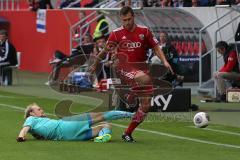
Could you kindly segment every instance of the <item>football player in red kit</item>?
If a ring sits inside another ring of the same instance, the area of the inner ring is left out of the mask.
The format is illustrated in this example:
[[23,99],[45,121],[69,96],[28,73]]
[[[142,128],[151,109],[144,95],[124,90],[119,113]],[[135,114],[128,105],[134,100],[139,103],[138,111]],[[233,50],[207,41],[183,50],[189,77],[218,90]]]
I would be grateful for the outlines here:
[[145,63],[147,58],[146,52],[148,48],[153,48],[155,53],[161,60],[165,67],[166,67],[172,72],[173,72],[171,67],[167,61],[163,53],[158,44],[157,39],[153,35],[151,31],[146,27],[135,24],[134,19],[134,13],[131,7],[125,5],[120,11],[120,18],[122,23],[121,27],[116,29],[111,32],[105,48],[105,49],[100,52],[94,63],[90,68],[90,72],[95,71],[99,62],[103,59],[107,52],[115,50],[114,57],[115,64],[113,64],[116,73],[118,77],[120,77],[123,82],[131,86],[131,93],[126,97],[130,100],[134,98],[131,97],[137,96],[139,99],[139,107],[127,129],[123,132],[122,139],[127,142],[136,142],[132,137],[132,133],[135,129],[144,119],[149,111],[151,99],[153,92],[153,87],[151,78],[148,74],[147,67],[145,69],[136,64],[130,62],[141,62]]

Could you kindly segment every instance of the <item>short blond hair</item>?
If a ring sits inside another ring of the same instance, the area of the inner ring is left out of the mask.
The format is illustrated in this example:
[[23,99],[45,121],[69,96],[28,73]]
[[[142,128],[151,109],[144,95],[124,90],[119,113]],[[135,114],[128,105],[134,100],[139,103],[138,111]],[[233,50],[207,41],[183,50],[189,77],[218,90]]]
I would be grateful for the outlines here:
[[26,119],[30,116],[30,112],[32,112],[33,108],[33,106],[38,106],[37,103],[33,103],[29,105],[28,105],[25,110],[24,118]]

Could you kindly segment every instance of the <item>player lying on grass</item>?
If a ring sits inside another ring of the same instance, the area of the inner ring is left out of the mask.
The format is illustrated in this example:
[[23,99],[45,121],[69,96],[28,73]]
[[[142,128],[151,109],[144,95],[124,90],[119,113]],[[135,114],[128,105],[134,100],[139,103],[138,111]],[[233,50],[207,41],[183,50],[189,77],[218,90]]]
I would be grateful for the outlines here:
[[[132,113],[121,111],[113,111],[98,113],[86,113],[69,117],[65,117],[58,120],[47,118],[45,114],[44,115],[44,110],[35,103],[33,103],[26,108],[25,113],[25,121],[17,139],[18,142],[22,142],[26,141],[26,137],[27,133],[32,134],[36,139],[57,140],[81,141],[93,139],[94,137],[94,142],[106,142],[110,140],[112,131],[111,130],[111,125],[105,121],[110,120],[114,120],[124,118],[130,118],[134,115]],[[97,123],[101,124],[96,125]],[[101,123],[100,122],[105,122]]]

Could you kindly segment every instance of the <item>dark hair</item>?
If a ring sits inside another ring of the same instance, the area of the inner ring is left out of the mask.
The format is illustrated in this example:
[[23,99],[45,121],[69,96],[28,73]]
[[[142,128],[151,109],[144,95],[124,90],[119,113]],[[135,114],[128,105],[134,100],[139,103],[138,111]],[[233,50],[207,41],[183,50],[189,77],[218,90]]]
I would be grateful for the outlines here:
[[169,37],[167,32],[163,31],[160,31],[159,34],[158,38],[159,38],[160,41],[161,39],[160,34],[164,34],[166,37],[166,41],[169,41]]
[[1,29],[0,31],[0,35],[3,35],[8,36],[8,33],[5,29]]
[[168,33],[165,31],[160,31],[159,34],[163,33],[164,34],[168,37]]
[[104,39],[107,40],[107,36],[103,35],[96,37],[92,40],[95,42],[100,39]]
[[125,15],[129,14],[127,13],[132,13],[130,14],[134,15],[133,9],[132,8],[128,6],[125,6],[121,8],[120,13],[119,11],[120,16]]
[[220,41],[216,43],[215,48],[223,48],[228,49],[229,47],[228,43],[225,41]]

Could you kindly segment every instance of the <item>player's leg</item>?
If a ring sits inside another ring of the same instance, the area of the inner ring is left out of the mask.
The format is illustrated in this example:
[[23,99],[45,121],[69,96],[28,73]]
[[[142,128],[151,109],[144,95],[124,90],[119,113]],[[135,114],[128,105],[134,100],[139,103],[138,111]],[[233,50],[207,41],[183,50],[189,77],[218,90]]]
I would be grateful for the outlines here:
[[57,81],[58,80],[61,68],[61,62],[54,64],[53,67],[51,78],[52,81]]
[[218,75],[221,73],[217,72],[215,73],[214,74],[214,81],[215,81],[218,93],[220,95],[224,94],[226,86],[226,85],[225,81],[221,75]]
[[113,110],[111,111],[105,112],[93,113],[89,113],[92,121],[92,125],[93,124],[104,121],[114,120],[126,118],[132,118],[134,114],[130,112],[121,111]]
[[225,101],[226,99],[226,92],[227,86],[228,88],[230,84],[226,84],[230,82],[226,81],[227,80],[238,80],[240,78],[240,74],[235,72],[217,72],[215,73],[214,74],[215,81],[217,88],[218,94],[219,94],[217,98],[217,99],[221,101]]
[[121,119],[126,118],[131,118],[133,117],[133,113],[129,112],[113,110],[111,111],[106,112],[102,112],[94,113],[95,112],[85,113],[68,117],[64,117],[63,120],[70,121],[89,121],[89,122],[91,125],[96,124],[96,123],[105,121]]
[[139,107],[137,111],[133,117],[131,122],[128,127],[125,131],[123,135],[122,134],[122,139],[127,142],[134,142],[134,140],[131,135],[137,126],[143,122],[150,108],[151,103],[151,99],[153,90],[151,78],[146,74],[143,72],[138,72],[135,76],[135,80],[138,86],[137,85],[134,89],[134,91],[138,93],[139,96],[138,96],[140,103],[139,102]]
[[92,137],[94,138],[94,142],[107,142],[111,140],[111,135],[112,131],[111,129],[111,125],[107,123],[102,123],[104,124],[101,124],[92,128]]
[[60,125],[61,125],[61,136],[63,140],[89,140],[98,137],[96,141],[102,142],[106,142],[110,140],[111,138],[111,133],[112,133],[110,124],[106,123],[102,123],[94,127],[90,126],[92,125],[90,121],[72,121],[70,122],[62,121]]

